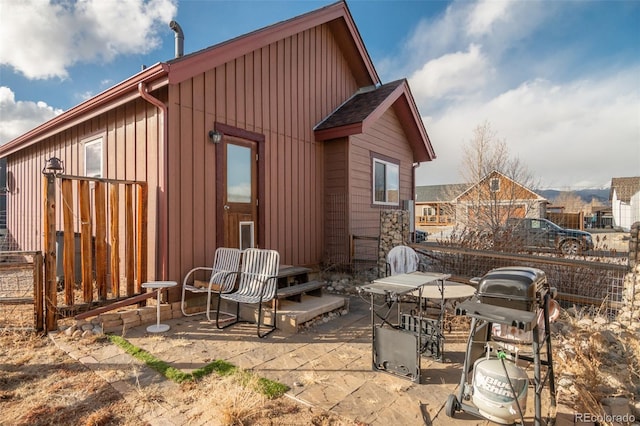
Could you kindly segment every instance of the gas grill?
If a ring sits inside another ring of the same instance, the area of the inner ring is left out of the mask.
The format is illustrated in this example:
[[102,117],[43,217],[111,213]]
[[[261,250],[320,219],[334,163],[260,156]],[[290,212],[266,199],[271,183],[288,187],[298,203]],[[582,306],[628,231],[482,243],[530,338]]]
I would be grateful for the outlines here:
[[544,272],[536,268],[524,267],[504,267],[491,270],[477,281],[478,285],[477,295],[481,303],[532,312],[543,306],[545,296],[551,291]]
[[[458,410],[502,424],[514,424],[523,414],[522,405],[526,405],[526,385],[518,395],[497,395],[495,387],[486,387],[487,380],[514,384],[518,381],[517,376],[527,377],[517,365],[518,358],[532,363],[534,372],[534,425],[542,425],[541,396],[543,387],[548,384],[550,388],[551,406],[555,406],[555,389],[549,321],[549,306],[555,290],[550,287],[544,271],[534,268],[513,266],[494,269],[473,280],[478,286],[475,296],[457,306],[455,314],[468,316],[472,319],[458,395],[449,395],[445,409],[447,415],[453,418]],[[499,336],[494,335],[494,325],[504,325],[531,334],[531,341],[516,341],[517,346],[530,346],[531,356],[518,351],[508,353],[513,346],[505,345]],[[546,366],[546,375],[541,375],[541,366]],[[507,361],[496,361],[506,357]]]

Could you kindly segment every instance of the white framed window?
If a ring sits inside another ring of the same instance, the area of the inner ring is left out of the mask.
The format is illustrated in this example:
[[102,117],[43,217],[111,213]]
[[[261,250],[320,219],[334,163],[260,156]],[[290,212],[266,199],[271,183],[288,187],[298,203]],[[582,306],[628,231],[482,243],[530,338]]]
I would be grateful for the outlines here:
[[384,205],[399,205],[399,165],[394,163],[377,158],[373,158],[373,168],[372,172],[373,178],[373,204]]
[[86,177],[95,177],[99,178],[103,176],[103,171],[102,167],[103,163],[102,142],[102,137],[84,142],[84,166],[85,168],[84,173]]

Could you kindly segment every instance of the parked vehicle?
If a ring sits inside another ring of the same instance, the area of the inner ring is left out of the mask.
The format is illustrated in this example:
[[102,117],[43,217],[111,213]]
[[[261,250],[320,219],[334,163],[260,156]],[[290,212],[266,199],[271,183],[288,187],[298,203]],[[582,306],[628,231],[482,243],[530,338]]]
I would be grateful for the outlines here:
[[427,232],[420,230],[415,230],[414,242],[416,243],[420,243],[426,241],[428,234]]
[[526,218],[510,218],[507,223],[507,230],[510,234],[510,239],[527,247],[533,247],[550,248],[558,250],[567,255],[571,255],[594,249],[593,239],[591,234],[585,231],[563,228],[552,222],[546,219]]

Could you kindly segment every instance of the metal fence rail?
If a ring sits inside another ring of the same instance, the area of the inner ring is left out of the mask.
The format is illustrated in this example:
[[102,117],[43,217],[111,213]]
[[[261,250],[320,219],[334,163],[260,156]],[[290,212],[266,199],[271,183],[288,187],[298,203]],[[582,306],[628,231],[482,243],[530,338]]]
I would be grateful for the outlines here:
[[522,266],[538,268],[544,271],[551,286],[556,288],[558,293],[557,299],[564,308],[575,307],[594,310],[613,318],[622,306],[622,299],[624,287],[624,278],[628,270],[628,259],[616,258],[612,259],[600,258],[593,260],[582,260],[562,258],[540,255],[516,254],[483,250],[476,250],[446,246],[433,243],[424,243],[413,246],[421,255],[421,261],[427,270],[452,274],[460,280],[467,280],[473,277],[480,277],[492,269],[507,266]]

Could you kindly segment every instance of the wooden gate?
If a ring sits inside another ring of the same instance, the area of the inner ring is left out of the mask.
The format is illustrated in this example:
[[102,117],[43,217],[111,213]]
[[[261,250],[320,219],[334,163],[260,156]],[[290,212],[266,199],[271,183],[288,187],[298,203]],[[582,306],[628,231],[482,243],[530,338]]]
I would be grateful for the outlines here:
[[[57,317],[62,317],[127,298],[142,293],[141,284],[146,281],[147,267],[147,215],[148,211],[147,186],[145,182],[49,174],[43,177],[44,198],[44,294],[45,326],[47,331],[57,330]],[[62,293],[63,303],[58,303],[58,278],[61,274],[64,278]],[[62,245],[62,271],[58,271],[57,250]],[[74,277],[79,275],[82,280],[79,284]]]

